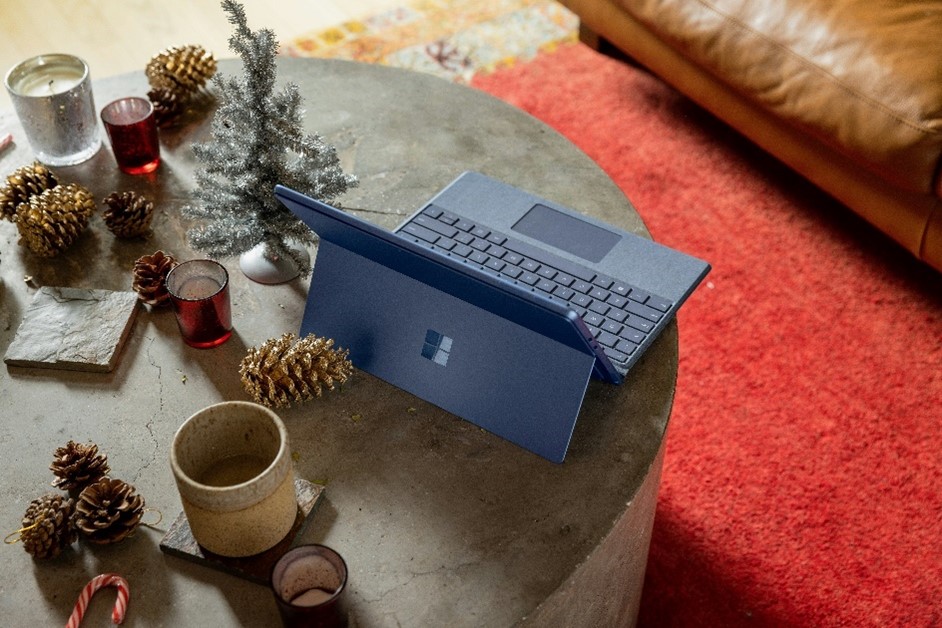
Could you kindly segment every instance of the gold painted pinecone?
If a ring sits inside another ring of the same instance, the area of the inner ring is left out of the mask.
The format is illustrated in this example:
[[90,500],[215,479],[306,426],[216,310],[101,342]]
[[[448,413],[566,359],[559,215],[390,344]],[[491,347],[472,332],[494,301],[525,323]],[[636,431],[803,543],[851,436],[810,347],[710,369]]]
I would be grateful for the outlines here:
[[145,70],[150,86],[155,89],[166,89],[171,90],[181,95],[186,95],[200,90],[215,73],[217,68],[216,59],[200,45],[188,45],[179,47],[172,47],[162,51],[152,57]]
[[64,548],[72,544],[76,539],[76,532],[72,523],[75,501],[56,493],[49,493],[31,501],[22,520],[22,527],[19,538],[23,542],[25,551],[39,559],[52,558],[59,555]]
[[110,468],[105,455],[99,453],[98,447],[95,443],[79,444],[71,440],[64,447],[56,448],[50,469],[56,477],[52,482],[52,486],[67,491],[81,490],[89,484],[98,480],[109,473]]
[[74,525],[83,540],[98,544],[109,544],[123,540],[139,525],[143,514],[144,500],[135,490],[133,486],[121,480],[106,477],[87,486],[80,494],[75,506]]
[[270,339],[259,348],[251,348],[239,367],[243,388],[256,402],[271,407],[288,407],[292,401],[300,402],[321,396],[324,388],[332,390],[337,383],[343,384],[352,373],[353,369],[346,350],[332,349],[334,341],[310,334],[299,341],[294,334],[287,333],[278,338]]
[[46,190],[58,185],[58,180],[54,173],[41,163],[35,162],[31,165],[20,167],[8,176],[6,186],[0,189],[0,218],[13,221],[15,217],[17,208],[20,204],[28,201],[32,196],[40,194]]
[[166,286],[166,278],[171,269],[176,265],[176,261],[172,254],[165,253],[161,250],[157,250],[154,254],[140,257],[134,263],[132,287],[137,294],[140,301],[152,306],[158,306],[166,304],[169,300],[169,296]]
[[20,244],[26,246],[37,255],[44,257],[54,257],[73,244],[87,226],[89,218],[94,212],[96,207],[94,199],[90,191],[78,184],[69,184],[56,186],[30,198],[28,202],[19,205],[16,214],[16,222],[20,235]]
[[105,197],[104,202],[108,207],[103,213],[103,219],[106,225],[113,234],[120,238],[132,238],[142,236],[148,233],[153,216],[154,206],[152,202],[132,191],[120,193],[115,192]]

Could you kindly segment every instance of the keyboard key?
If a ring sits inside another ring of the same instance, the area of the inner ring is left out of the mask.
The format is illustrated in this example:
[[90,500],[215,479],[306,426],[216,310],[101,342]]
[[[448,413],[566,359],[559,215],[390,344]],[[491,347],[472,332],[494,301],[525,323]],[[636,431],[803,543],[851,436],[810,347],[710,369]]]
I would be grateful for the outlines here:
[[627,297],[632,301],[643,304],[650,298],[649,294],[637,288],[633,288]]
[[619,334],[621,338],[625,339],[634,343],[639,344],[644,340],[645,336],[642,332],[635,330],[631,328],[626,328]]
[[470,234],[464,233],[459,233],[454,236],[455,240],[465,245],[470,245],[475,239]]
[[439,218],[445,211],[433,205],[431,205],[424,209],[423,213],[435,219]]
[[424,215],[419,215],[409,224],[417,224],[436,232],[446,237],[453,238],[458,232],[457,228],[443,224]]
[[444,223],[448,225],[453,225],[459,221],[459,217],[447,211],[443,211],[441,215],[438,218],[439,221]]
[[523,271],[517,267],[509,265],[505,265],[505,266],[501,272],[504,275],[512,279],[516,279],[522,275]]
[[564,300],[569,300],[576,294],[573,290],[564,286],[558,286],[554,292],[555,295]]
[[448,251],[452,250],[458,243],[448,238],[441,237],[435,244],[438,248]]
[[524,260],[523,256],[513,252],[507,252],[503,258],[507,263],[511,264],[518,265]]
[[526,259],[519,265],[525,270],[531,272],[536,272],[540,268],[540,264],[535,261],[531,259]]
[[461,219],[456,224],[455,222],[454,227],[462,231],[466,232],[470,232],[475,226],[475,224],[465,219]]
[[650,332],[654,326],[652,322],[640,317],[636,315],[629,315],[627,322],[629,326],[646,333]]
[[471,230],[471,234],[479,238],[485,238],[485,239],[489,236],[491,232],[487,229],[483,227],[477,226]]
[[489,255],[493,257],[502,258],[507,254],[507,250],[498,245],[492,244],[487,251]]
[[575,281],[573,277],[569,275],[564,273],[560,273],[553,279],[556,283],[567,287],[571,286]]
[[652,295],[646,303],[646,305],[653,308],[665,313],[669,311],[672,304],[668,301],[659,297]]
[[629,314],[623,310],[614,308],[612,308],[607,312],[606,316],[610,319],[616,322],[620,323],[624,323],[629,316]]
[[506,266],[506,263],[498,259],[492,257],[486,262],[485,266],[490,269],[499,272]]
[[595,313],[590,311],[583,315],[583,319],[587,326],[589,326],[595,332],[599,331],[600,327],[604,322],[604,317]]
[[619,308],[624,308],[627,303],[627,299],[623,296],[616,293],[612,293],[607,301],[612,307]]
[[441,236],[433,231],[422,226],[411,222],[403,227],[402,232],[410,235],[429,243],[435,243]]
[[497,233],[493,233],[486,238],[491,242],[496,245],[501,246],[507,241],[507,237]]
[[592,289],[592,284],[585,281],[577,281],[569,287],[576,291],[585,294],[589,293]]
[[551,280],[558,274],[556,270],[547,266],[543,266],[537,270],[537,274],[546,279]]
[[597,286],[605,290],[609,290],[614,283],[613,279],[603,276],[598,276],[593,283]]
[[605,353],[611,361],[624,365],[630,357],[614,349],[610,349],[605,351]]
[[540,280],[538,276],[532,273],[528,272],[524,272],[520,277],[520,281],[528,285],[532,286],[536,284]]
[[491,245],[485,240],[479,239],[474,239],[470,244],[471,247],[479,251],[485,252],[489,249]]
[[603,316],[606,315],[611,308],[606,304],[600,301],[594,301],[587,307],[592,311],[597,313]]
[[556,287],[556,284],[546,279],[542,279],[535,285],[538,289],[549,294],[551,294]]
[[570,300],[572,303],[586,308],[590,306],[592,302],[592,299],[586,295],[578,294]]
[[479,251],[475,251],[467,258],[483,266],[488,261],[489,257],[485,254]]
[[618,295],[625,297],[631,292],[630,286],[621,282],[615,282],[613,286],[609,289]]
[[596,287],[589,292],[589,296],[599,301],[604,301],[608,298],[609,294],[607,291]]
[[620,340],[616,346],[615,349],[629,356],[637,349],[638,345],[627,340]]
[[618,335],[622,331],[623,327],[620,323],[611,320],[607,320],[602,326],[603,330],[610,333],[614,335]]
[[659,321],[662,317],[661,313],[654,309],[638,303],[630,302],[628,305],[627,310],[631,313],[655,323]]
[[606,347],[614,348],[620,339],[618,337],[604,330],[604,325],[603,327],[603,331],[599,334],[598,339],[599,343]]

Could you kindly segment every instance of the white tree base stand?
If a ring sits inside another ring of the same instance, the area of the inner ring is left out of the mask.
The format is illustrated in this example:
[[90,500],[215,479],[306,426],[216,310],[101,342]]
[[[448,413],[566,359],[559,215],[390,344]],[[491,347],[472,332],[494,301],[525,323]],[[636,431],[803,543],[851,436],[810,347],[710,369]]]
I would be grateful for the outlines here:
[[[253,281],[264,284],[278,284],[290,281],[299,276],[299,270],[296,262],[290,257],[266,256],[266,244],[263,242],[241,255],[239,261],[240,268],[244,275]],[[309,260],[311,256],[306,249],[292,246],[292,250]]]

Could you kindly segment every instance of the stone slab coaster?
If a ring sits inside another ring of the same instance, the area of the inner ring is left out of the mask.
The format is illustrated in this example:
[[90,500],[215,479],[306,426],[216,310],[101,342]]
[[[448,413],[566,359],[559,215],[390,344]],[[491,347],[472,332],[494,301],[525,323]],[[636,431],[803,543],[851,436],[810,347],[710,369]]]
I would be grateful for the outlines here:
[[237,576],[267,586],[270,580],[270,575],[275,563],[292,545],[297,536],[302,533],[307,526],[323,494],[326,487],[295,477],[295,486],[299,507],[295,521],[285,538],[272,548],[259,554],[242,558],[234,558],[217,555],[201,547],[194,538],[184,512],[181,512],[161,541],[159,547],[163,552]]
[[42,287],[35,295],[3,359],[8,365],[96,372],[109,372],[114,369],[121,349],[129,334],[138,309],[137,293],[60,287]]

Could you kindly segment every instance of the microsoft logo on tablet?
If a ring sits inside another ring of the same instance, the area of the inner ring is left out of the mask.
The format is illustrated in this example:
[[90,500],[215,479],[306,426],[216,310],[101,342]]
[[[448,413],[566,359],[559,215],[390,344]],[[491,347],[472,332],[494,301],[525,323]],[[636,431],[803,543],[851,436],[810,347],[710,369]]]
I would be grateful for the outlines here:
[[452,347],[453,339],[436,331],[429,329],[426,334],[421,354],[424,357],[442,366],[446,366]]

